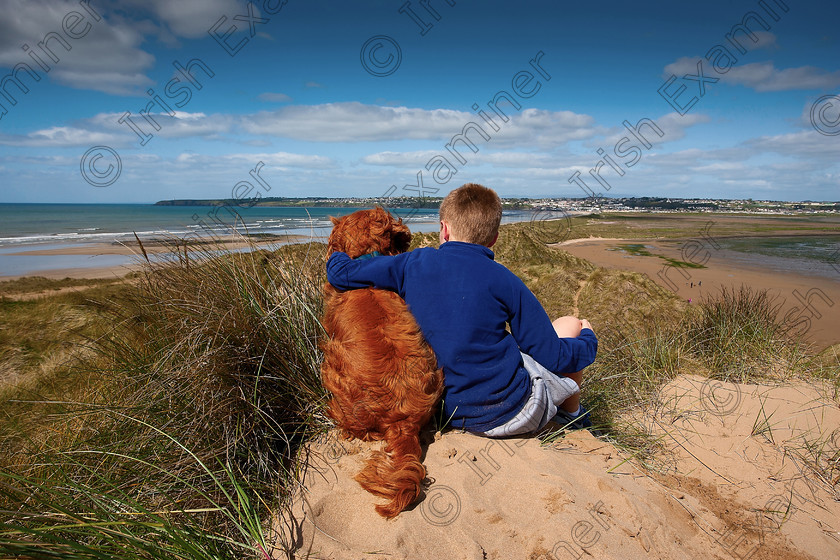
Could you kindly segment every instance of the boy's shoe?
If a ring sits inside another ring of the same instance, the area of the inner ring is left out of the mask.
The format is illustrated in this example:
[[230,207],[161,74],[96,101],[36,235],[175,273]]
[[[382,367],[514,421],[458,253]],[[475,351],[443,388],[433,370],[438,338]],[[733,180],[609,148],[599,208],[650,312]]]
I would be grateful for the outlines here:
[[560,408],[555,416],[554,415],[553,421],[568,429],[577,430],[590,428],[592,424],[588,410],[581,404],[579,415],[573,416]]

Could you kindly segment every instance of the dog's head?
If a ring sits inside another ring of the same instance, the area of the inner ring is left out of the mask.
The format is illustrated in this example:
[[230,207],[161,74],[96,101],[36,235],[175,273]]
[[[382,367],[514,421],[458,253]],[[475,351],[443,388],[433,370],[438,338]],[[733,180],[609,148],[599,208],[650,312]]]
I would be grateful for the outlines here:
[[330,218],[334,225],[328,240],[327,257],[336,251],[346,252],[352,259],[376,251],[384,255],[395,255],[406,251],[410,245],[411,235],[409,228],[403,224],[402,219],[396,219],[388,212],[380,207],[369,210],[361,210],[340,218]]

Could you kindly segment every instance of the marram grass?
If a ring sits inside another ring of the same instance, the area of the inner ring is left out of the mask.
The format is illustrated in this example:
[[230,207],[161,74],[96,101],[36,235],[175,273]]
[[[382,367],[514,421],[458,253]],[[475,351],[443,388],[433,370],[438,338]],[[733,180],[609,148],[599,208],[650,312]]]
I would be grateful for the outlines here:
[[278,508],[283,506],[295,479],[300,444],[329,427],[322,410],[326,398],[320,383],[318,341],[324,262],[323,245],[301,245],[268,252],[255,248],[241,254],[210,246],[186,253],[181,249],[162,261],[150,262],[124,294],[95,304],[111,328],[86,340],[92,352],[70,369],[89,381],[68,400],[60,400],[54,389],[46,399],[30,388],[5,395],[9,405],[0,424],[0,557],[43,558],[219,558],[266,557],[271,547],[283,546],[282,541],[264,534]]

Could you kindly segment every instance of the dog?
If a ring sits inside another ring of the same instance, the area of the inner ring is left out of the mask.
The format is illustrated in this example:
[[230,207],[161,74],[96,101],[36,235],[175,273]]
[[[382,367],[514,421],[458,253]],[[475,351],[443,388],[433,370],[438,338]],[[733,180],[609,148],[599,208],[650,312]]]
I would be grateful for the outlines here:
[[[328,283],[324,287],[325,312],[322,323],[328,337],[321,343],[324,356],[321,371],[323,386],[332,394],[326,411],[346,438],[385,442],[384,451],[375,451],[355,478],[365,490],[388,501],[374,508],[380,515],[388,519],[396,517],[421,495],[421,483],[427,474],[421,462],[420,430],[430,420],[443,390],[443,373],[437,366],[435,355],[425,341],[417,324],[401,297],[392,291],[367,288],[339,292]],[[333,252],[343,251],[353,258],[374,254],[394,255],[407,251],[411,240],[409,228],[385,210],[378,207],[371,210],[361,210],[338,219],[330,218],[334,225],[328,240],[327,259]]]

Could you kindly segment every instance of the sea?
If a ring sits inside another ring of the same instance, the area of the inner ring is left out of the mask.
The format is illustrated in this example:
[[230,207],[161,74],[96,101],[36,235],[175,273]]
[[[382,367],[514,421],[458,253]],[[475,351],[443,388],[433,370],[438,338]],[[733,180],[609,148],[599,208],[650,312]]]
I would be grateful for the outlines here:
[[[20,204],[0,203],[0,277],[36,275],[42,272],[68,269],[113,268],[137,262],[136,256],[101,253],[102,244],[133,243],[135,234],[143,241],[200,236],[239,234],[255,236],[276,236],[277,243],[312,240],[325,241],[332,227],[329,217],[338,217],[357,211],[359,207],[267,207],[236,208],[236,214],[229,212],[226,207],[202,206],[169,206],[149,204]],[[840,279],[840,236],[798,236],[717,239],[721,256],[750,265],[782,272],[794,272]],[[403,219],[415,233],[438,231],[438,210],[428,208],[388,208],[394,215]],[[560,218],[567,214],[525,210],[506,210],[503,214],[503,223]],[[54,254],[65,249],[73,249],[73,254]]]
[[[125,255],[97,254],[93,247],[101,247],[100,243],[113,244],[133,242],[135,234],[142,240],[163,240],[175,237],[240,234],[255,236],[277,236],[278,244],[291,237],[298,242],[308,240],[325,240],[332,227],[329,216],[339,217],[357,211],[359,207],[279,207],[257,206],[249,208],[235,208],[235,215],[225,207],[203,206],[161,206],[150,204],[12,204],[0,204],[0,277],[34,275],[44,271],[74,268],[108,268],[131,264],[137,258]],[[438,231],[438,210],[426,208],[388,208],[397,217],[401,217],[413,232]],[[504,211],[503,223],[527,221],[535,214],[530,211]],[[32,254],[71,248],[77,253],[86,247],[91,247],[90,254],[80,255]]]

